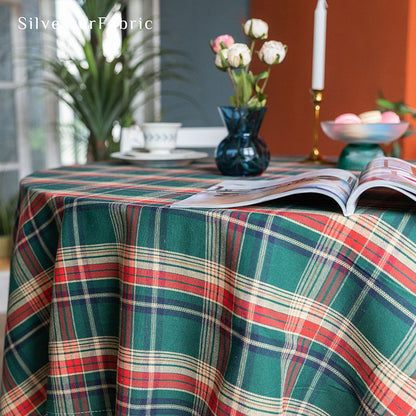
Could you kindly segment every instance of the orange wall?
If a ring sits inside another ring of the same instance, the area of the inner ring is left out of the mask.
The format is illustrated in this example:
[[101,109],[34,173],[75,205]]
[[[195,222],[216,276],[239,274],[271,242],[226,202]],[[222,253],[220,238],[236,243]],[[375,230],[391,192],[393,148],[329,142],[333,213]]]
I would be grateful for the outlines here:
[[[411,108],[416,108],[416,0],[409,0],[408,19],[407,53],[406,72],[406,87],[404,100]],[[403,153],[404,157],[409,159],[416,160],[416,134],[407,138],[402,141]],[[415,131],[416,129],[416,120],[409,117],[406,119],[411,122]]]
[[[328,0],[327,19],[326,71],[324,96],[321,112],[321,120],[332,120],[340,113],[349,112],[359,113],[376,107],[375,101],[378,95],[378,90],[382,90],[387,99],[396,101],[405,97],[408,9],[409,1],[415,4],[416,0],[402,0],[393,2],[389,0]],[[309,90],[311,86],[314,12],[317,0],[251,0],[251,16],[264,19],[270,26],[269,39],[280,40],[288,45],[288,53],[284,62],[273,68],[267,89],[269,108],[262,126],[261,135],[269,145],[272,154],[309,154],[312,147],[313,135],[313,107],[310,101]],[[338,155],[344,146],[329,139],[321,131],[320,136],[320,150],[325,155]],[[416,61],[416,48],[413,56]]]

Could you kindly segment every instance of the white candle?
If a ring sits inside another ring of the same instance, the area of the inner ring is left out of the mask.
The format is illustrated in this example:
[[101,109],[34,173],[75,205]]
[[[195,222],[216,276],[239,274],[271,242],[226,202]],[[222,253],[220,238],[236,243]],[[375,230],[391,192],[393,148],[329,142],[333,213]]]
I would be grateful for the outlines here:
[[324,86],[325,62],[325,54],[326,32],[327,4],[325,0],[318,0],[314,16],[314,30],[313,53],[312,87],[312,89],[319,90],[323,90]]

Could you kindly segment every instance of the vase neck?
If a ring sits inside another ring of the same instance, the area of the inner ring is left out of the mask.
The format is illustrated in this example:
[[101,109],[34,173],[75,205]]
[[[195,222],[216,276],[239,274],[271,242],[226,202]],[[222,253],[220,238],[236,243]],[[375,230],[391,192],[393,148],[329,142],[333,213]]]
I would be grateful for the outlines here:
[[256,136],[259,130],[265,113],[268,107],[220,107],[219,110],[229,133],[235,135],[237,134],[242,137]]

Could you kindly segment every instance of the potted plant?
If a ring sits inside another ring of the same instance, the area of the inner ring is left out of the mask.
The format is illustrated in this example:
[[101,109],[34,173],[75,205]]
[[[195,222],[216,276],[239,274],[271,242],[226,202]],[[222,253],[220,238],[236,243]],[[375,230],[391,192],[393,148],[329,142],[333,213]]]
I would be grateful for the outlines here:
[[[104,33],[108,25],[104,24],[91,24],[80,40],[74,36],[73,41],[78,43],[82,52],[82,57],[71,56],[64,60],[59,58],[43,61],[49,75],[45,82],[47,87],[51,90],[74,111],[75,115],[89,131],[87,160],[96,161],[108,159],[111,152],[118,150],[118,144],[114,139],[112,133],[114,127],[117,123],[122,127],[129,127],[133,122],[133,115],[138,106],[137,101],[138,94],[147,91],[162,77],[180,77],[172,71],[173,65],[157,70],[150,67],[149,62],[162,53],[154,49],[151,36],[135,36],[136,32],[129,33],[122,42],[120,55],[109,59],[104,53],[103,44]],[[114,13],[123,9],[125,1],[119,0],[108,0],[99,2],[95,0],[79,1],[79,5],[90,23],[96,21],[105,22],[110,21]]]
[[[379,91],[379,97],[376,101],[378,108],[381,112],[392,111],[399,115],[401,119],[408,115],[415,119],[416,119],[416,109],[409,106],[402,100],[396,102],[386,99],[381,91]],[[390,156],[397,157],[402,157],[401,139],[415,134],[416,133],[412,125],[410,123],[408,129],[400,139],[393,142],[392,148],[390,152]]]
[[16,205],[17,199],[16,197],[12,197],[7,202],[0,201],[0,259],[5,259],[10,257],[12,244],[12,234],[15,218]]
[[[235,95],[230,97],[231,106],[218,107],[229,134],[217,147],[215,160],[218,168],[224,175],[239,176],[253,176],[261,174],[268,166],[270,155],[266,143],[257,135],[266,110],[266,98],[265,89],[273,66],[282,62],[286,56],[287,48],[282,42],[273,40],[264,41],[268,38],[268,24],[260,19],[249,19],[243,26],[245,35],[250,39],[250,46],[243,43],[235,43],[233,37],[227,34],[218,36],[215,40],[210,42],[211,48],[215,55],[215,64],[218,69],[227,73],[230,79]],[[249,69],[252,59],[256,54],[261,62],[268,67],[256,75]],[[258,41],[263,43],[257,51]]]

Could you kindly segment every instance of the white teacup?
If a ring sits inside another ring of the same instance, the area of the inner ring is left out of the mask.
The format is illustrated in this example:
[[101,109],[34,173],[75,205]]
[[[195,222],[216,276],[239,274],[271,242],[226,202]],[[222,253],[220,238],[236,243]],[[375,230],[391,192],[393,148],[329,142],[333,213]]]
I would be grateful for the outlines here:
[[153,122],[148,123],[143,123],[140,127],[143,133],[144,137],[144,145],[145,149],[152,153],[163,154],[169,154],[176,146],[177,139],[177,135],[178,131],[182,125],[181,123]]

